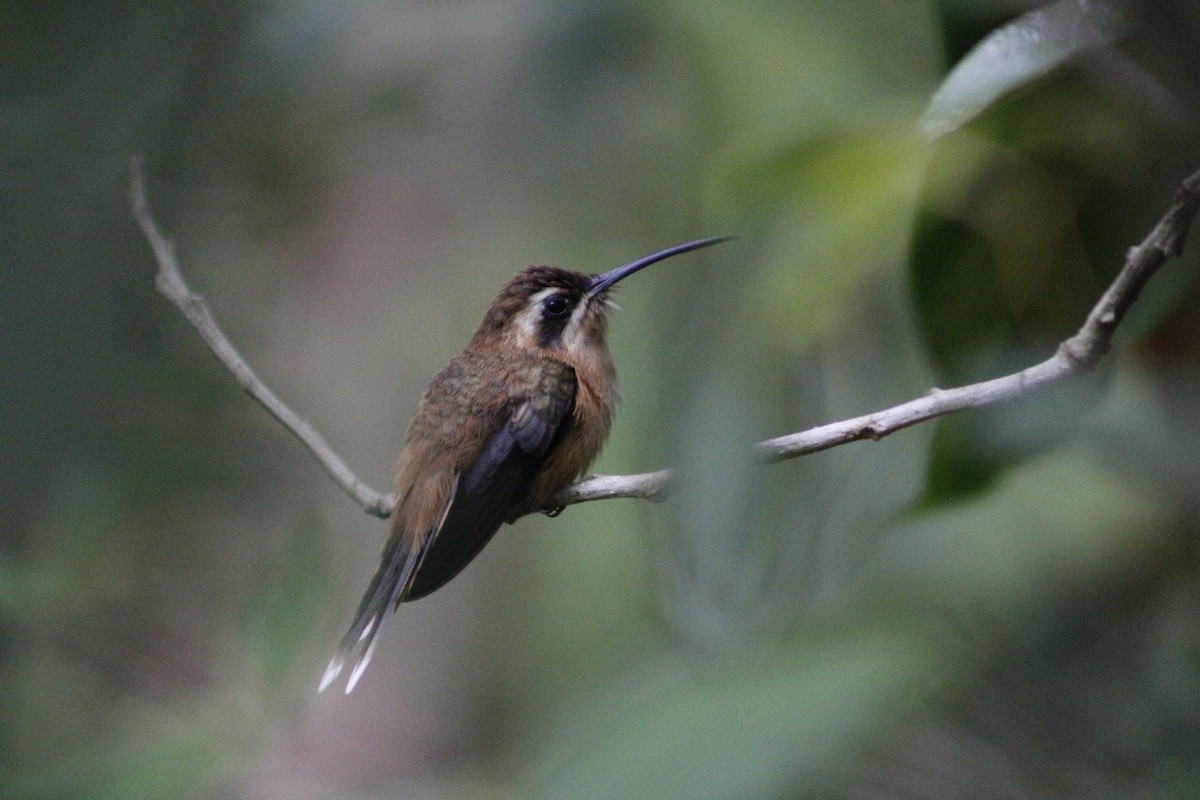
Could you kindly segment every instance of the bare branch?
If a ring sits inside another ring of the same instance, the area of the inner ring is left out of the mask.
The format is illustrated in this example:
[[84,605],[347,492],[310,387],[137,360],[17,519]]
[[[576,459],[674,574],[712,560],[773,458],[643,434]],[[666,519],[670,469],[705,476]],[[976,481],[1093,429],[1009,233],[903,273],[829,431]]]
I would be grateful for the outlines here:
[[569,505],[598,500],[621,498],[643,499],[655,502],[662,502],[668,493],[674,470],[668,468],[660,471],[631,475],[592,475],[565,489],[555,495],[548,501],[546,510],[552,513]]
[[[1182,183],[1169,210],[1142,243],[1130,250],[1122,269],[1089,314],[1079,331],[1061,344],[1051,358],[1011,375],[951,389],[932,389],[919,398],[877,412],[760,442],[755,447],[755,454],[768,463],[782,461],[865,439],[877,440],[906,427],[953,412],[990,405],[1018,397],[1054,381],[1090,370],[1110,348],[1114,333],[1146,284],[1167,259],[1179,256],[1200,205],[1200,170]],[[155,287],[180,309],[243,388],[309,448],[337,484],[369,513],[382,518],[390,513],[392,498],[368,488],[348,467],[313,428],[279,400],[252,371],[217,326],[202,298],[191,291],[183,279],[171,246],[155,225],[147,206],[140,162],[135,159],[132,164],[131,191],[133,214],[154,251],[159,268]],[[621,476],[592,475],[556,494],[543,510],[552,513],[574,504],[602,499],[633,498],[658,501],[665,497],[674,474],[670,468],[656,472]]]
[[1144,286],[1167,259],[1181,254],[1185,240],[1200,204],[1200,170],[1183,182],[1166,214],[1140,245],[1130,249],[1122,269],[1094,307],[1077,333],[1062,343],[1051,358],[1012,375],[952,389],[933,389],[924,396],[888,409],[761,442],[754,449],[764,461],[775,462],[805,455],[863,439],[876,440],[909,426],[953,412],[989,405],[1023,395],[1048,383],[1089,370],[1110,347],[1113,334]]
[[298,438],[316,457],[334,481],[368,513],[385,519],[390,514],[392,499],[371,489],[359,479],[313,427],[281,401],[261,380],[246,363],[218,326],[202,297],[193,292],[184,280],[176,260],[172,244],[158,229],[149,211],[145,193],[145,185],[140,158],[131,160],[131,202],[133,216],[152,247],[158,266],[155,284],[158,291],[173,303],[188,319],[215,355],[233,375],[239,386]]

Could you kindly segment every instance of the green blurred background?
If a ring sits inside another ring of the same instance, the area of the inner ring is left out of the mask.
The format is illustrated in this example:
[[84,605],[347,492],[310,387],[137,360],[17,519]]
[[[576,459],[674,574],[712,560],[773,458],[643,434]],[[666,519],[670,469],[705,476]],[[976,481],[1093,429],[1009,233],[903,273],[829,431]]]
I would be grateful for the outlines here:
[[[997,376],[1045,358],[1067,336],[1200,159],[1200,9],[1193,4],[1062,3],[1022,19],[1034,2],[499,2],[0,3],[0,213],[0,447],[0,798],[956,798],[1193,797],[1200,793],[1200,299],[1195,242],[1148,287],[1098,373],[1015,403],[772,467],[751,463],[751,442],[893,404],[937,387]],[[680,469],[669,503],[598,502],[507,527],[458,580],[398,614],[359,689],[316,695],[316,683],[374,567],[383,526],[346,499],[295,441],[244,396],[153,284],[154,262],[127,209],[128,158],[144,156],[151,204],[191,279],[252,366],[380,490],[425,383],[464,343],[501,282],[529,262],[596,272],[687,238],[737,233],[739,240],[650,269],[624,285],[611,339],[627,398],[598,472]],[[1100,42],[1054,26],[1088,13]],[[977,67],[956,85],[943,81],[956,62]]]

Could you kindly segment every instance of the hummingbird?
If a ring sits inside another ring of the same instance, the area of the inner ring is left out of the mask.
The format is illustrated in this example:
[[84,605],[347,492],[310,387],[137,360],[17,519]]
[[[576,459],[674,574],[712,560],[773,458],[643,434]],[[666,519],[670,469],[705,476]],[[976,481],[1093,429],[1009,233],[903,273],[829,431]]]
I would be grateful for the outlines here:
[[606,342],[608,312],[616,306],[608,296],[614,284],[645,267],[671,257],[726,241],[732,237],[711,237],[669,247],[596,276],[550,266],[528,266],[504,284],[465,348],[438,372],[422,396],[397,463],[396,494],[378,570],[370,582],[352,622],[320,681],[319,692],[328,687],[354,658],[344,692],[351,693],[371,659],[383,627],[400,603],[423,598],[452,579],[479,553],[501,525],[533,511],[544,510],[553,496],[579,478],[595,459],[608,436],[619,397],[614,362]]

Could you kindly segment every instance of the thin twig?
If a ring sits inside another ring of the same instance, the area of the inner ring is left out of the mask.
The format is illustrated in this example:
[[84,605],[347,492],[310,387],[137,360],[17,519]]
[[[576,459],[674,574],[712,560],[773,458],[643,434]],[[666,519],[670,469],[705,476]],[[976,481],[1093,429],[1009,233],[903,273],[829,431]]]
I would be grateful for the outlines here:
[[[1131,249],[1121,270],[1089,314],[1079,331],[1061,344],[1051,358],[1011,375],[951,389],[932,389],[923,396],[888,409],[760,442],[755,447],[755,454],[766,462],[783,461],[863,439],[877,440],[912,425],[953,412],[990,405],[1021,396],[1054,381],[1090,370],[1109,349],[1115,331],[1147,282],[1168,259],[1179,256],[1200,205],[1200,170],[1182,183],[1169,210],[1141,244]],[[171,246],[155,225],[147,206],[140,162],[135,159],[132,164],[131,193],[134,216],[153,248],[159,266],[156,287],[181,310],[242,387],[310,449],[331,476],[368,513],[384,518],[390,513],[391,498],[366,487],[312,427],[280,401],[250,369],[217,326],[201,297],[192,292],[183,280]],[[547,504],[546,512],[587,501],[616,498],[663,499],[674,474],[668,469],[650,473],[614,476],[592,475],[556,494]]]
[[1200,170],[1182,183],[1170,208],[1141,244],[1131,249],[1121,270],[1089,314],[1079,331],[1061,344],[1051,358],[1011,375],[952,389],[933,389],[921,397],[888,409],[761,442],[754,449],[764,461],[775,462],[805,455],[862,439],[876,440],[914,424],[957,411],[989,405],[1023,395],[1049,383],[1090,370],[1110,346],[1113,334],[1142,289],[1165,261],[1181,254],[1185,240],[1200,204]]
[[555,494],[547,504],[549,510],[557,510],[573,504],[598,500],[620,498],[644,499],[654,502],[662,501],[667,495],[673,476],[673,470],[668,468],[654,472],[631,475],[591,475]]
[[140,158],[131,160],[131,200],[133,216],[152,247],[158,266],[155,283],[157,290],[173,303],[193,325],[215,355],[233,375],[239,386],[290,431],[315,455],[332,479],[368,513],[386,519],[393,503],[390,497],[374,491],[361,481],[314,428],[280,400],[250,368],[218,326],[202,297],[191,290],[184,280],[178,265],[171,242],[159,231],[149,211],[145,193],[145,185]]

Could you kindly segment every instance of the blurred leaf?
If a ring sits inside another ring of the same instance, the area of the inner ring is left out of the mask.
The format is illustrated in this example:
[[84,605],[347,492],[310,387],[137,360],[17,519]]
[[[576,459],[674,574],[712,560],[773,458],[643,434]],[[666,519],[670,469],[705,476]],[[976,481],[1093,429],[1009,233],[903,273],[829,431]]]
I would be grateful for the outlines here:
[[647,797],[686,800],[784,797],[795,786],[816,787],[839,766],[856,743],[886,727],[890,716],[925,698],[930,668],[919,648],[893,634],[856,632],[787,652],[749,648],[717,667],[698,669],[687,661],[670,660],[630,675],[627,681],[607,692],[591,710],[577,710],[567,730],[556,730],[540,760],[544,776],[530,796],[569,800]]
[[935,92],[921,121],[921,129],[930,137],[939,137],[958,129],[1008,94],[1042,77],[1076,56],[1111,43],[1124,35],[1126,28],[1123,4],[1117,0],[1060,0],[1029,12],[990,34],[958,63]]
[[709,203],[711,216],[736,220],[764,244],[759,277],[750,284],[742,314],[746,324],[754,326],[753,340],[794,352],[810,347],[815,339],[836,329],[853,296],[862,290],[863,282],[902,263],[928,155],[920,137],[899,135],[893,127],[823,136],[757,160],[753,152],[727,152],[725,161],[714,171]]
[[923,507],[957,501],[986,490],[1009,462],[994,455],[985,455],[979,452],[980,437],[975,435],[975,429],[979,427],[974,411],[943,418],[935,423],[925,490],[920,502]]
[[[1096,371],[1040,389],[1032,394],[989,408],[967,411],[941,419],[936,423],[925,490],[920,502],[925,507],[960,501],[992,487],[994,481],[1008,469],[1070,440],[1084,428],[1090,413],[1101,398],[1110,373],[1108,365],[1101,365]],[[1011,374],[1026,365],[1014,365],[999,370],[998,374]]]
[[913,241],[910,271],[914,304],[928,354],[938,369],[940,380],[958,384],[986,376],[977,366],[981,361],[995,363],[997,346],[1012,339],[1014,326],[1000,280],[996,274],[991,244],[982,233],[961,222],[942,218],[928,211],[920,216]]
[[[1011,374],[1051,356],[1058,343],[1076,330],[1101,290],[1080,229],[1079,200],[1097,178],[1092,175],[1063,174],[1034,159],[1018,159],[984,137],[965,136],[966,142],[940,150],[932,165],[913,242],[909,268],[914,309],[927,353],[936,367],[938,386],[958,386]],[[1003,468],[1043,451],[1070,436],[1098,395],[1096,380],[1103,380],[1105,368],[1097,376],[1069,381],[1008,403],[938,421],[924,503],[955,501],[986,488]],[[1019,130],[1039,125],[1044,109],[1022,105],[1010,123]],[[1063,148],[1084,147],[1066,131],[1056,146],[1060,162]]]
[[941,604],[1020,627],[1035,604],[1054,607],[1055,595],[1065,598],[1081,586],[1097,585],[1127,572],[1142,553],[1153,552],[1164,536],[1166,517],[1157,488],[1150,482],[1138,483],[1127,476],[1100,467],[1076,451],[1063,449],[1012,468],[991,491],[969,502],[911,516],[895,524],[873,556],[871,569],[862,577],[869,585],[882,586],[898,580],[906,585],[906,595],[933,597]]
[[705,117],[715,114],[719,121],[728,122],[732,148],[759,148],[759,155],[787,148],[837,126],[874,124],[883,119],[907,119],[919,112],[928,86],[938,75],[936,24],[929,4],[864,0],[852,4],[835,0],[807,0],[803,3],[779,3],[772,0],[753,0],[737,3],[670,2],[671,25],[691,32],[700,49]]
[[[955,220],[943,219],[928,211],[921,215],[914,238],[910,266],[913,300],[927,352],[937,369],[939,386],[958,385],[1002,374],[998,369],[1006,345],[1011,346],[1016,332],[994,264],[990,244],[984,235]],[[986,488],[1005,462],[994,454],[983,454],[981,431],[991,427],[979,418],[988,411],[954,415],[936,422],[924,502],[958,499]]]

